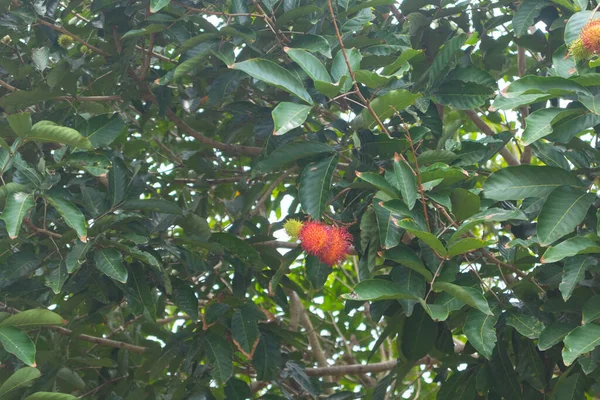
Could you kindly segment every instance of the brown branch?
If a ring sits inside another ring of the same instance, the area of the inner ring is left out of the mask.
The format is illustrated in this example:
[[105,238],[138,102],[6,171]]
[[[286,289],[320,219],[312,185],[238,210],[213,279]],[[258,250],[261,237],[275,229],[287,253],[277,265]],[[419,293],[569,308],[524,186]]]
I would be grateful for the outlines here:
[[276,187],[286,179],[289,175],[297,170],[297,167],[292,167],[292,168],[284,172],[276,179],[269,186],[263,195],[259,199],[256,204],[255,208],[250,213],[250,215],[254,215],[261,212],[262,208],[268,199],[270,198],[273,191]]
[[[524,77],[526,70],[526,64],[525,49],[519,46],[517,56],[518,67],[518,71],[519,77]],[[532,152],[532,148],[528,145],[526,145],[522,154],[520,162],[523,164],[528,164],[531,162]],[[526,105],[519,108],[521,115],[521,120],[522,126],[524,129],[526,124],[525,120],[529,114],[529,107]]]
[[60,96],[52,99],[63,101],[80,101],[101,102],[118,101],[122,101],[122,97],[118,95],[111,95],[107,96]]
[[10,91],[14,91],[13,92],[18,90],[17,88],[13,86],[2,80],[0,80],[0,86],[1,86],[5,88]]
[[57,326],[51,326],[47,328],[54,331],[64,336],[70,336],[76,339],[93,343],[103,346],[116,348],[128,350],[136,353],[140,354],[144,353],[147,349],[146,347],[138,346],[131,344],[114,340],[96,337],[84,334],[74,335],[72,331],[66,328],[61,327]]
[[[262,152],[262,148],[240,145],[222,143],[207,137],[196,131],[176,115],[176,113],[169,109],[166,112],[167,117],[173,121],[177,125],[180,130],[193,137],[201,143],[219,150],[229,155],[238,156],[259,156]],[[156,102],[156,98],[152,96],[153,102]]]
[[405,18],[394,4],[393,3],[390,7],[392,14],[394,14],[394,15],[398,21],[398,22],[402,22]]
[[64,28],[53,24],[48,22],[41,19],[37,19],[39,23],[52,29],[56,31],[64,34],[70,36],[74,40],[84,45],[89,49],[101,55],[105,56],[109,56],[111,54],[99,48],[88,43],[88,42],[74,34],[70,32]]
[[23,221],[27,226],[37,234],[40,234],[59,239],[62,238],[62,235],[45,229],[39,228],[32,223],[31,222],[27,217]]
[[99,391],[101,388],[113,383],[121,380],[127,378],[127,376],[119,376],[121,377],[114,378],[106,381],[87,392],[77,397],[78,399],[82,399]]
[[370,364],[359,364],[312,368],[306,368],[305,371],[308,376],[318,377],[323,376],[340,376],[382,372],[391,370],[398,365],[397,360]]
[[155,39],[155,35],[154,33],[150,34],[150,35],[148,47],[147,54],[140,73],[140,79],[145,79],[147,76],[150,69],[153,52],[154,45]]
[[[465,113],[471,120],[482,132],[488,136],[495,136],[495,133],[488,124],[480,118],[475,111],[471,110],[466,110]],[[498,151],[504,158],[508,165],[512,166],[516,166],[520,165],[519,160],[504,146]]]

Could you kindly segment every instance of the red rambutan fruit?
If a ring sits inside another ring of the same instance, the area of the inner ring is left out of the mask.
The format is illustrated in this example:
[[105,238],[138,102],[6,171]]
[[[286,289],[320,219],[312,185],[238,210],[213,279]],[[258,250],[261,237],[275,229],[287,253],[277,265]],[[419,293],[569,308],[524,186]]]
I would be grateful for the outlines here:
[[584,48],[591,53],[596,54],[600,54],[600,19],[596,19],[587,23],[581,31],[580,36]]
[[324,263],[332,266],[343,260],[348,253],[351,245],[352,237],[345,227],[331,227],[329,230],[330,232],[326,247],[318,255],[319,259]]
[[308,254],[318,256],[326,247],[330,238],[330,227],[323,223],[316,221],[310,221],[305,223],[301,229],[300,229],[298,237],[301,242],[302,249],[308,253]]

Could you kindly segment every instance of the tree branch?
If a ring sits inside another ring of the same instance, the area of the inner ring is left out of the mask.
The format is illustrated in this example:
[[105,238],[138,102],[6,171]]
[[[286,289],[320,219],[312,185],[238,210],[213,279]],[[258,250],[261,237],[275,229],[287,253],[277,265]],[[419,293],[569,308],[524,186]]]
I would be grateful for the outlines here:
[[323,376],[340,376],[382,372],[391,370],[398,365],[398,361],[394,360],[385,362],[369,364],[357,364],[337,366],[312,368],[306,368],[305,371],[308,376],[318,377]]
[[56,31],[64,34],[70,36],[74,40],[84,45],[89,49],[101,55],[105,56],[109,56],[111,54],[97,47],[90,44],[86,41],[74,34],[70,32],[64,28],[48,22],[41,19],[37,19],[39,23],[52,29]]
[[[517,56],[518,69],[519,77],[523,77],[526,72],[526,62],[525,49],[519,46]],[[532,152],[532,148],[528,145],[526,145],[522,154],[520,162],[523,164],[528,164],[531,162]],[[521,122],[524,130],[526,124],[525,120],[529,114],[529,106],[525,105],[519,108],[521,115],[522,120]]]
[[[471,120],[482,132],[488,136],[495,136],[495,132],[479,117],[475,111],[471,110],[468,110],[464,112]],[[516,166],[520,165],[519,160],[504,146],[498,151],[504,158],[508,165],[512,166]]]

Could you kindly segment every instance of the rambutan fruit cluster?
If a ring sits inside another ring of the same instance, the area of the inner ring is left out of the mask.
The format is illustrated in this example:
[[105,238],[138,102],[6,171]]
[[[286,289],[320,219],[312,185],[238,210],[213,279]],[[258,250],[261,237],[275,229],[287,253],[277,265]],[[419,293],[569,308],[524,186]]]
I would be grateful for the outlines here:
[[293,238],[298,238],[301,242],[301,246],[304,251],[309,254],[318,257],[321,262],[332,266],[342,261],[349,253],[351,245],[352,237],[345,227],[339,227],[333,226],[317,221],[310,221],[303,223],[296,220],[288,220],[284,226],[287,233]]
[[582,29],[578,38],[572,42],[569,48],[569,55],[571,55],[578,61],[583,60],[587,60],[593,56],[600,54],[600,19],[596,19],[587,23]]

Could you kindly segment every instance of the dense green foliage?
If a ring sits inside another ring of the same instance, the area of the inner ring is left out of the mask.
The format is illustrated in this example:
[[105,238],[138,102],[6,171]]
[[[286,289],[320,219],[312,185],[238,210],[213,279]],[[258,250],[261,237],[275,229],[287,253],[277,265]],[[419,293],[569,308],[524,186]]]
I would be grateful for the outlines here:
[[[0,0],[0,398],[37,400],[102,399],[395,399],[582,399],[600,395],[600,267],[600,225],[597,196],[600,122],[600,60],[593,54],[570,56],[568,48],[595,14],[593,0],[462,1],[394,0],[181,0]],[[347,228],[353,236],[352,254],[333,268],[308,255],[282,232],[288,218],[319,220]]]

